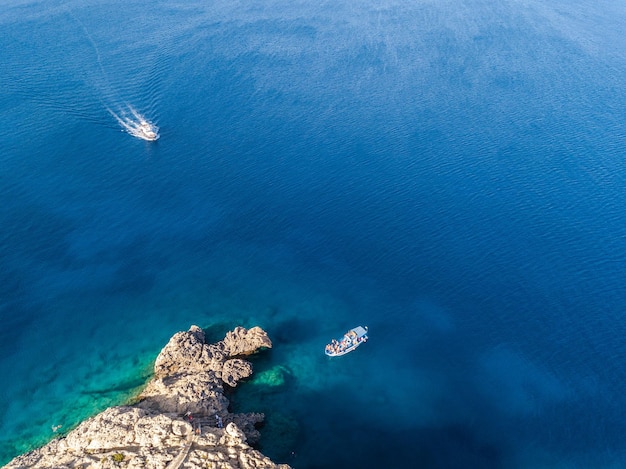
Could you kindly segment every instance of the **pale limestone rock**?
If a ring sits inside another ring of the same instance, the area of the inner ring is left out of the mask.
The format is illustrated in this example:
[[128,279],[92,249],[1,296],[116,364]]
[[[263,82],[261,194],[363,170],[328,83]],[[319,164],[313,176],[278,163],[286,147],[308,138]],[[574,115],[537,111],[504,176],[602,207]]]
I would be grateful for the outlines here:
[[178,374],[172,376],[165,376],[152,380],[141,394],[142,401],[137,406],[147,409],[159,409],[175,413],[183,414],[187,412],[194,414],[204,414],[209,415],[224,412],[228,406],[228,401],[223,393],[222,382],[213,371],[202,371],[194,373]]
[[164,415],[159,414],[155,415],[149,415],[141,417],[136,423],[134,428],[135,438],[134,443],[141,446],[151,447],[159,447],[164,446],[171,435],[167,428],[172,428],[172,419]]
[[182,421],[173,421],[171,426],[173,434],[179,436],[186,436],[193,433],[193,428],[189,423]]
[[249,355],[255,353],[262,348],[271,348],[272,344],[266,332],[259,327],[254,327],[248,330],[242,327],[237,327],[232,331],[228,332],[226,336],[223,340],[225,353],[232,357],[243,356]]
[[204,334],[200,334],[193,329],[197,326],[193,326],[189,331],[176,333],[161,352],[155,362],[155,376],[172,375],[179,372],[184,372],[201,371],[203,367],[199,360],[202,356],[204,344]]
[[225,361],[223,365],[221,379],[227,384],[232,387],[236,387],[239,380],[246,378],[252,375],[252,365],[247,361],[240,359],[230,359]]
[[239,469],[268,469],[276,467],[274,463],[269,459],[256,450],[249,450],[247,451],[241,451],[239,454]]
[[[271,342],[264,331],[259,328],[237,328],[216,344],[206,344],[204,331],[193,325],[189,331],[175,334],[161,352],[155,363],[155,376],[140,395],[140,401],[134,406],[113,407],[84,422],[61,439],[54,440],[45,446],[14,459],[4,469],[84,468],[97,469],[141,468],[150,469],[206,468],[233,469],[263,468],[270,469],[289,469],[288,465],[278,465],[248,445],[258,441],[259,433],[254,426],[263,420],[263,414],[232,414],[228,412],[228,400],[224,395],[223,381],[234,387],[240,379],[250,376],[252,368],[248,362],[237,357],[246,356],[261,348],[271,348]],[[196,428],[202,428],[201,434],[196,434]],[[226,428],[216,428],[219,422]]]
[[226,418],[234,423],[243,431],[247,438],[247,442],[250,444],[256,444],[260,438],[260,432],[256,429],[256,425],[264,421],[264,414],[260,413],[247,413],[243,414],[231,414]]
[[224,433],[228,436],[232,438],[234,442],[234,440],[239,440],[238,443],[245,442],[246,438],[244,434],[235,424],[231,422],[227,426]]
[[128,446],[135,440],[134,427],[136,422],[145,412],[140,409],[128,407],[113,407],[82,423],[66,437],[65,441],[69,450],[76,451],[111,449]]

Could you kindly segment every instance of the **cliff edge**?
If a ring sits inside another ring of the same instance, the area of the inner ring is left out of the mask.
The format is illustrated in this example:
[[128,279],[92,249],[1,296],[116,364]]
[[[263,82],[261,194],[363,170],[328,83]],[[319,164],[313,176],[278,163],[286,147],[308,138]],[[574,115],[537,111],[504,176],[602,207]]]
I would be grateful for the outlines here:
[[291,469],[287,464],[276,464],[249,445],[258,442],[259,432],[254,426],[265,418],[259,413],[233,414],[228,411],[229,402],[224,393],[224,384],[235,388],[240,380],[252,375],[252,365],[243,358],[263,348],[271,348],[272,344],[265,331],[258,327],[247,329],[238,327],[228,333],[224,339],[214,344],[207,344],[203,330],[193,325],[188,331],[176,333],[160,353],[155,362],[155,375],[140,395],[137,403],[131,406],[112,407],[81,424],[62,438],[56,439],[43,447],[17,457],[6,465],[4,469],[47,468],[83,468],[103,469],[107,468],[152,469],[202,468],[227,469]]

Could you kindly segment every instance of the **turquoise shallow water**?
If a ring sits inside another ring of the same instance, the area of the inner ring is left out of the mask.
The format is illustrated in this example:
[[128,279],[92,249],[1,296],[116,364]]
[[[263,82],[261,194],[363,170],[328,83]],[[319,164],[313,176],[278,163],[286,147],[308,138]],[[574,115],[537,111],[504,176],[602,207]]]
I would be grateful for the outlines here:
[[[255,358],[255,369],[285,380],[280,387],[252,379],[233,396],[233,410],[264,411],[268,416],[261,447],[268,455],[302,469],[335,466],[453,468],[619,467],[625,453],[624,293],[626,246],[624,225],[626,44],[622,32],[626,10],[617,2],[495,2],[487,1],[388,3],[358,2],[152,2],[81,2],[3,2],[0,11],[0,335],[0,463],[57,435],[105,407],[127,401],[148,377],[153,359],[172,334],[198,323],[215,341],[235,325],[264,327],[274,342],[273,351]],[[160,127],[161,139],[151,144],[124,134],[112,115],[131,106]],[[352,354],[334,361],[323,356],[324,344],[357,324],[369,325],[371,340]]]

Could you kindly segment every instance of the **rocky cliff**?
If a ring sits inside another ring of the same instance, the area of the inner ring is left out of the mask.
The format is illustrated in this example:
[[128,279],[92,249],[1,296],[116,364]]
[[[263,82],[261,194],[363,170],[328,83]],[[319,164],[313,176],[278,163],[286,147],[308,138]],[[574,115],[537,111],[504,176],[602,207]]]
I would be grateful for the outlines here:
[[255,426],[264,419],[262,414],[233,414],[228,411],[229,402],[224,393],[224,384],[235,388],[240,380],[252,374],[252,365],[243,358],[263,348],[271,348],[272,344],[266,333],[258,327],[247,329],[239,327],[228,333],[224,339],[214,344],[207,344],[203,330],[193,325],[189,331],[176,333],[155,360],[155,377],[148,383],[135,405],[113,407],[84,422],[64,437],[55,440],[43,447],[16,458],[6,465],[5,469],[30,468],[153,468],[158,469],[199,468],[232,469],[265,468],[289,469],[288,465],[275,463],[250,446],[258,441],[259,433]]

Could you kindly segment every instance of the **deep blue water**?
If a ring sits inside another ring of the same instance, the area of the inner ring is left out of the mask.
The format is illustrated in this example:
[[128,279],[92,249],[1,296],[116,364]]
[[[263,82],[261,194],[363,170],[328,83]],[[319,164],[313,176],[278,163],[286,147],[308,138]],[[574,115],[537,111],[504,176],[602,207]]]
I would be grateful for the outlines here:
[[[62,431],[105,407],[124,402],[148,376],[152,360],[173,333],[199,323],[215,341],[234,325],[262,325],[274,340],[274,350],[254,360],[259,371],[281,365],[291,374],[284,389],[265,395],[248,382],[233,399],[234,410],[266,411],[269,420],[261,448],[276,460],[304,469],[340,466],[447,468],[621,467],[626,457],[626,374],[624,370],[626,319],[626,197],[626,38],[626,5],[612,1],[374,1],[293,2],[76,1],[0,1],[0,396],[0,463],[53,437],[52,426],[63,425]],[[162,139],[150,144],[123,133],[112,115],[130,106],[159,125]],[[352,354],[334,361],[323,356],[324,343],[359,323],[369,325],[371,340]]]

